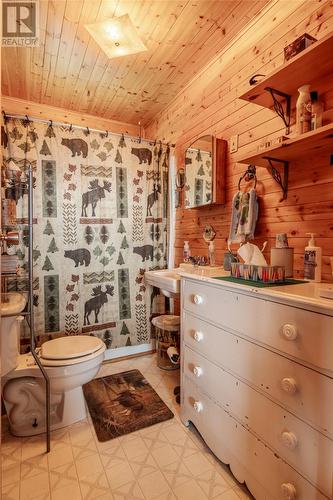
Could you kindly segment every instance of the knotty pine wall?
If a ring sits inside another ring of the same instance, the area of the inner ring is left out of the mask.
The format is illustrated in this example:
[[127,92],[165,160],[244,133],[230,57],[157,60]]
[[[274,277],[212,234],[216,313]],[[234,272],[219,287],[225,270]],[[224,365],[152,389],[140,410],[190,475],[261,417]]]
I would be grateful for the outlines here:
[[[28,115],[29,119],[37,118],[70,124],[102,130],[107,130],[114,133],[122,133],[135,136],[139,135],[139,127],[133,124],[112,120],[92,115],[64,109],[64,108],[57,107],[2,95],[1,98],[1,109],[8,114],[21,115]],[[144,132],[141,136],[144,137]]]
[[[231,215],[231,200],[237,188],[238,181],[246,166],[238,163],[237,159],[256,149],[264,137],[281,136],[284,132],[282,121],[270,110],[236,98],[249,88],[248,81],[251,76],[258,73],[267,75],[283,63],[283,48],[300,35],[306,32],[319,39],[333,31],[333,2],[313,0],[277,0],[271,2],[254,21],[249,24],[219,56],[207,64],[206,68],[193,80],[184,89],[164,111],[155,117],[146,130],[146,137],[157,137],[170,142],[176,142],[176,154],[179,167],[184,165],[184,149],[197,137],[209,133],[228,140],[233,134],[238,134],[239,148],[236,153],[227,152],[226,175],[226,205],[188,209],[176,209],[176,263],[182,261],[183,240],[189,240],[192,254],[207,254],[207,247],[202,237],[204,226],[209,223],[216,229],[217,264],[222,263],[228,235]],[[333,256],[333,166],[329,166],[328,157],[317,156],[290,164],[288,198],[282,202],[280,189],[264,168],[258,168],[258,191],[260,198],[260,216],[254,242],[260,246],[265,239],[269,242],[267,256],[274,243],[276,233],[287,232],[291,246],[295,249],[295,274],[301,277],[303,269],[303,252],[307,242],[306,232],[317,232],[317,243],[323,248],[323,279],[332,279],[328,256]],[[311,88],[320,92],[320,98],[325,101],[325,117],[324,124],[333,121],[333,75],[324,81],[316,82]]]

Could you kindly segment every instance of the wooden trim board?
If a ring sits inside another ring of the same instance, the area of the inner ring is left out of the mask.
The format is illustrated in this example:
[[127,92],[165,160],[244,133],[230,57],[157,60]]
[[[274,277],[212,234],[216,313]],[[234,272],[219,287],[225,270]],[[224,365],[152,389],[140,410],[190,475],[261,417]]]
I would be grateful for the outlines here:
[[225,204],[226,195],[226,160],[227,146],[228,144],[226,140],[217,138],[214,138],[214,162],[212,171],[213,175],[213,204]]
[[[94,128],[116,133],[122,133],[135,136],[139,135],[139,126],[123,122],[120,122],[82,113],[74,112],[66,109],[24,100],[2,95],[1,102],[2,109],[8,114],[27,115],[31,118],[37,118],[56,121],[86,127]],[[141,137],[145,137],[143,133]]]

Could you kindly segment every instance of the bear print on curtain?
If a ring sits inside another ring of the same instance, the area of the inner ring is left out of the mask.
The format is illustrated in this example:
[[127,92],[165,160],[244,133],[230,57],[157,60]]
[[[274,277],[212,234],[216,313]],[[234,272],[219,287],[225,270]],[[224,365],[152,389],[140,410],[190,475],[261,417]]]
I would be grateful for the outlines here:
[[[145,270],[166,268],[167,227],[166,223],[167,213],[169,148],[160,144],[139,143],[128,138],[85,131],[69,127],[62,127],[9,119],[3,131],[7,142],[4,151],[5,167],[20,173],[26,169],[26,160],[33,165],[34,179],[34,254],[35,330],[38,335],[52,337],[59,335],[92,334],[102,338],[108,347],[114,348],[149,342],[151,336],[149,320],[155,295],[144,283]],[[17,175],[15,180],[7,181],[6,196],[16,199],[18,219],[20,225],[20,245],[17,252],[22,270],[27,266],[27,240],[24,225],[27,215],[27,193],[20,187]],[[19,286],[15,280],[10,286]]]

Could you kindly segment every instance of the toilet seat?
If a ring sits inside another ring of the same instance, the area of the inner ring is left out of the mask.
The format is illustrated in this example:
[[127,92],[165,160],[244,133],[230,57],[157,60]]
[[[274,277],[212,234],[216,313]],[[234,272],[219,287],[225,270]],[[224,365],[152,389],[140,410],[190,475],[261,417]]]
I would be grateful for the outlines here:
[[48,341],[42,344],[40,351],[40,361],[45,366],[67,366],[76,364],[90,360],[100,355],[105,349],[105,345],[103,341],[97,337],[84,335],[72,336],[62,337]]

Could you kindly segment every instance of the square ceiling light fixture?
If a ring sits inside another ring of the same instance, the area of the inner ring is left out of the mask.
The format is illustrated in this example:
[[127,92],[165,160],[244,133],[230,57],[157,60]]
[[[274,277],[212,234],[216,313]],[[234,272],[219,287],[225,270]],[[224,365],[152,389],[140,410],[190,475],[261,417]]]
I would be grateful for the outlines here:
[[139,37],[138,33],[129,16],[126,14],[120,17],[116,17],[97,23],[84,25],[90,34],[109,58],[114,58],[127,55],[145,51],[147,50],[147,48]]

